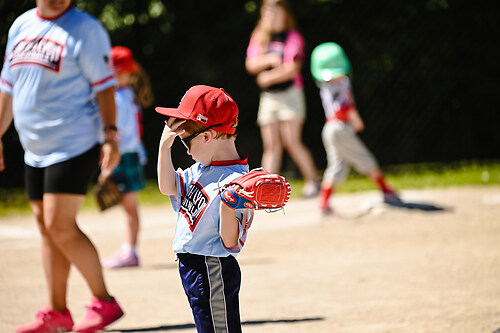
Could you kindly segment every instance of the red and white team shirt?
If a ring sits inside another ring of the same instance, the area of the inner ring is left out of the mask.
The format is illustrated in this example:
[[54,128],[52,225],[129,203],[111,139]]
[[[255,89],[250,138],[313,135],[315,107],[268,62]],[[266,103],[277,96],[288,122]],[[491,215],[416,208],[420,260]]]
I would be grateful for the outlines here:
[[253,218],[253,210],[247,209],[239,209],[234,211],[239,222],[239,234],[238,245],[233,248],[225,248],[220,235],[220,206],[219,187],[227,184],[236,178],[249,171],[246,157],[240,160],[236,161],[213,162],[211,166],[205,166],[200,163],[196,163],[186,170],[178,170],[176,176],[178,194],[170,197],[174,211],[178,213],[173,249],[175,253],[187,253],[217,257],[225,257],[239,253],[247,238],[247,232],[251,225]]

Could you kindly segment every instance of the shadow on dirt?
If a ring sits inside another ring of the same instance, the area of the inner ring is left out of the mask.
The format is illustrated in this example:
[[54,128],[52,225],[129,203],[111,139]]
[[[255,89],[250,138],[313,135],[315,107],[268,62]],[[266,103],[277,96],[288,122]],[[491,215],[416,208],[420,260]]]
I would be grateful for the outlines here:
[[386,205],[393,207],[425,211],[430,212],[445,211],[449,212],[453,211],[453,209],[449,207],[445,207],[439,206],[433,204],[418,202],[412,202],[400,200],[396,200],[396,201],[389,202],[385,202]]
[[123,329],[115,330],[106,330],[106,332],[149,332],[162,331],[171,330],[186,329],[190,329],[195,328],[195,324],[179,324],[177,325],[163,325],[154,327],[136,328]]
[[[324,317],[312,317],[310,318],[282,319],[271,319],[255,320],[245,321],[241,324],[245,326],[250,326],[268,324],[291,324],[303,322],[316,321],[324,320]],[[106,330],[106,332],[146,332],[165,331],[169,330],[190,329],[195,328],[195,324],[179,324],[177,325],[163,325],[154,327],[134,328],[115,330]]]
[[325,319],[322,317],[313,317],[311,318],[307,318],[287,319],[278,319],[258,320],[246,321],[242,322],[242,325],[256,325],[269,324],[284,323],[291,324],[301,322],[320,321]]

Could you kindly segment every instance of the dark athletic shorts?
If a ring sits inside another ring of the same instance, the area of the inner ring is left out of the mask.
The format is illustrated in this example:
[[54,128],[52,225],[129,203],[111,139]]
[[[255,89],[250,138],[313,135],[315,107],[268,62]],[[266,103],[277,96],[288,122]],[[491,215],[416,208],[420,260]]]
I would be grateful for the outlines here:
[[116,183],[121,191],[125,193],[139,191],[145,187],[145,179],[142,165],[140,163],[139,157],[138,153],[125,153],[121,155],[120,163],[114,170],[111,179]]
[[100,149],[100,145],[98,144],[83,154],[66,161],[55,164],[42,168],[37,168],[25,165],[25,181],[28,194],[30,201],[38,200],[42,200],[44,193],[86,194],[89,182],[96,175],[99,168]]

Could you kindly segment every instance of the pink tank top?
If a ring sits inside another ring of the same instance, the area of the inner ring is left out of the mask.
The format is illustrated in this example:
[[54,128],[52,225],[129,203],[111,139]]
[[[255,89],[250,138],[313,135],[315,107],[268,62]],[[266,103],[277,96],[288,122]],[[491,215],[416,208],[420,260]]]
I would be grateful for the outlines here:
[[[280,54],[283,60],[283,63],[287,63],[297,61],[302,61],[304,58],[304,39],[297,30],[291,30],[286,32],[271,35],[271,40],[268,46],[266,53],[275,53]],[[262,54],[262,49],[260,43],[255,35],[252,35],[247,49],[247,58],[253,58]],[[278,84],[266,89],[269,90],[281,90],[292,85],[303,89],[303,80],[302,76],[299,72],[291,81]]]

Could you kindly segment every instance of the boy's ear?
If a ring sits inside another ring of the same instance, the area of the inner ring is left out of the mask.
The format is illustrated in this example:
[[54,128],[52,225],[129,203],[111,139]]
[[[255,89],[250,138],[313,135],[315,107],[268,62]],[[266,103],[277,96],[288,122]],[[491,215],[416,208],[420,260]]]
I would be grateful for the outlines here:
[[213,129],[206,131],[203,133],[204,137],[204,142],[207,143],[211,141],[211,140],[215,138],[216,134],[216,133]]

